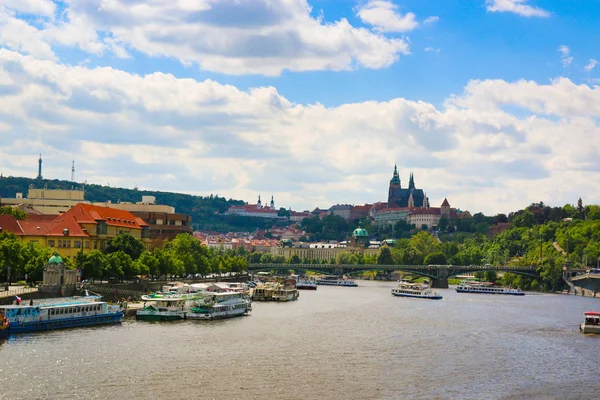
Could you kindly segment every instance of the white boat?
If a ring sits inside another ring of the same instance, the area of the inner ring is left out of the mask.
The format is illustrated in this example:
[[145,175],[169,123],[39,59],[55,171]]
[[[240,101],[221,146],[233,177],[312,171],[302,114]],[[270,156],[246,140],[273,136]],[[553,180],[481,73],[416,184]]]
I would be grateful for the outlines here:
[[583,333],[589,333],[600,334],[600,312],[589,311],[584,313],[584,321],[580,325],[580,331]]
[[219,292],[215,293],[202,293],[198,299],[188,301],[189,307],[187,311],[187,319],[205,319],[206,320],[235,317],[249,314],[251,310],[251,304],[246,295],[242,292]]
[[354,281],[342,278],[336,277],[338,276],[325,276],[316,280],[316,284],[319,285],[340,286],[351,287],[356,287],[358,286]]
[[273,300],[276,301],[293,301],[298,299],[299,295],[297,288],[293,287],[281,287],[274,291],[273,296]]
[[32,305],[12,305],[0,306],[1,312],[9,322],[7,330],[9,334],[68,328],[101,324],[116,323],[120,322],[124,315],[123,311],[117,306],[109,306],[107,302],[100,301],[100,296],[47,299],[34,300]]
[[299,290],[317,290],[317,285],[316,281],[312,280],[298,280],[296,284],[296,288]]
[[420,298],[436,300],[438,299],[442,299],[442,297],[438,292],[431,289],[426,285],[416,283],[412,283],[404,281],[399,281],[397,287],[391,290],[391,294],[395,296],[401,297]]
[[[136,311],[136,319],[142,320],[159,321],[164,321],[181,320],[186,318],[186,302],[194,297],[187,295],[181,295],[173,294],[171,295],[146,295],[141,297],[144,302],[144,307]],[[150,305],[146,306],[146,302],[150,302]]]
[[456,292],[461,293],[469,293],[490,294],[511,295],[520,296],[524,296],[524,294],[521,290],[517,289],[503,287],[499,287],[493,286],[493,284],[489,282],[480,282],[462,281],[456,288]]
[[253,301],[290,301],[297,300],[299,296],[299,293],[296,287],[289,284],[283,284],[279,282],[274,282],[270,282],[260,283],[251,290],[251,297]]

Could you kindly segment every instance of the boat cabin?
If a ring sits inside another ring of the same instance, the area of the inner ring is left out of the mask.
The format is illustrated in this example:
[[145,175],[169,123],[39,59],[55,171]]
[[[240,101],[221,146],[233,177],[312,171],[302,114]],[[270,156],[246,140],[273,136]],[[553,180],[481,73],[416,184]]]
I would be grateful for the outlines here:
[[585,322],[586,325],[593,325],[600,326],[600,312],[595,312],[592,311],[588,312],[584,312]]

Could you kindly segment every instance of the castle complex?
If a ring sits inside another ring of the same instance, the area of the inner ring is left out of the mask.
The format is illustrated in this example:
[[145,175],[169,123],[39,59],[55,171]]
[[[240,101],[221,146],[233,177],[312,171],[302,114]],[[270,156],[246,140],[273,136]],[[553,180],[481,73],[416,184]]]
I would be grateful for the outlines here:
[[401,188],[401,181],[397,170],[397,166],[395,165],[392,179],[390,181],[388,196],[388,208],[401,207],[406,207],[429,208],[429,201],[426,195],[422,189],[416,189],[412,172],[410,174],[409,183],[408,188]]

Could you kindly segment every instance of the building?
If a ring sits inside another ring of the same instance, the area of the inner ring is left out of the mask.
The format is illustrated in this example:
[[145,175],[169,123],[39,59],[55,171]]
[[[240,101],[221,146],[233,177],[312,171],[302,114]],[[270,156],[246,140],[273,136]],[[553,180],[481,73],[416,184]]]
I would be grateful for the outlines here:
[[364,204],[366,205],[358,206],[353,206],[351,212],[351,217],[350,215],[351,220],[357,220],[363,217],[368,217],[369,215],[369,211],[371,210],[372,206],[371,204]]
[[236,215],[246,217],[253,217],[273,219],[286,219],[287,217],[283,216],[279,216],[277,211],[275,209],[274,200],[272,196],[270,206],[263,206],[260,195],[256,204],[248,204],[240,206],[230,206],[228,210],[225,213],[225,215]]
[[411,211],[407,208],[389,208],[381,210],[375,215],[374,220],[374,224],[378,227],[391,225],[395,225],[398,221],[402,220],[408,222],[408,217]]
[[348,222],[351,218],[352,210],[353,206],[351,205],[345,204],[339,205],[341,204],[339,204],[332,206],[329,210],[329,214],[339,216],[343,218]]
[[0,215],[0,231],[13,233],[24,242],[35,242],[54,249],[63,257],[72,259],[78,251],[88,252],[95,249],[102,251],[106,249],[110,240],[121,233],[128,233],[134,237],[141,240],[147,245],[150,240],[149,226],[141,219],[126,211],[80,203],[66,212],[51,220],[17,220],[11,215]]
[[402,188],[401,183],[397,169],[397,166],[395,165],[392,179],[390,181],[388,195],[388,207],[392,208],[397,207],[421,207],[426,208],[429,206],[427,197],[422,189],[416,189],[414,181],[414,177],[412,173],[410,175],[408,188]]
[[83,189],[66,190],[50,189],[38,189],[30,187],[26,198],[24,198],[22,193],[16,193],[15,198],[1,198],[2,205],[22,206],[33,209],[40,213],[48,215],[58,215],[67,211],[71,208],[80,203],[92,204],[84,200],[84,193]]

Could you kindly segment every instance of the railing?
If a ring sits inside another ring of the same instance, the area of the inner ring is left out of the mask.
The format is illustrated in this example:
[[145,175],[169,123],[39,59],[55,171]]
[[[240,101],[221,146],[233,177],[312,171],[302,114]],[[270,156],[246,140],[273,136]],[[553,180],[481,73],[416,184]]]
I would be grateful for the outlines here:
[[28,287],[22,287],[20,288],[12,289],[7,291],[5,290],[0,290],[0,298],[4,298],[13,297],[23,294],[29,293],[36,292],[38,291],[37,287],[32,288]]

